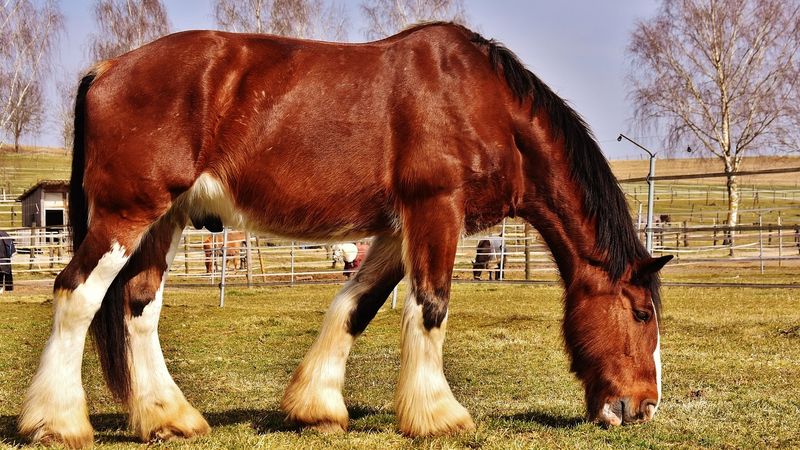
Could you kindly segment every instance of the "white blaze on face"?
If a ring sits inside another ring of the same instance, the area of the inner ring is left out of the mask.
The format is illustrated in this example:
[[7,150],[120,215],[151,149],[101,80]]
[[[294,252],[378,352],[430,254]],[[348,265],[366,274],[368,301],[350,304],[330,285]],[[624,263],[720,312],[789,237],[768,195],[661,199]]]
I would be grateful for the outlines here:
[[657,403],[655,408],[657,409],[660,404],[662,396],[662,377],[661,379],[662,371],[661,363],[660,340],[660,331],[659,329],[657,313],[655,313],[655,304],[654,306],[654,316],[656,325],[657,337],[657,341],[653,356],[655,367],[656,379],[658,396]]

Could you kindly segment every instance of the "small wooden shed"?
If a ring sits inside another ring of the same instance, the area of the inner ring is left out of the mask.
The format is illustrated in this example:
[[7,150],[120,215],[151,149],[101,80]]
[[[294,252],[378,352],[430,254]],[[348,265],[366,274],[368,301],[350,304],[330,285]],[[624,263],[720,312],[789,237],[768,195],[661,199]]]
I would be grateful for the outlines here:
[[22,227],[60,227],[68,224],[67,214],[69,182],[65,180],[42,180],[25,191],[17,200],[22,203]]

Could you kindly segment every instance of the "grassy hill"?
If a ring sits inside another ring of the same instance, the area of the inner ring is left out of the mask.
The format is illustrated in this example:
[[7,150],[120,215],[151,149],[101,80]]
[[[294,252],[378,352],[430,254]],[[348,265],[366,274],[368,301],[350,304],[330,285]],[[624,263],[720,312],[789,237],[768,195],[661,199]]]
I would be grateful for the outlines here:
[[[656,176],[723,172],[724,168],[720,160],[705,158],[693,158],[689,159],[656,159]],[[800,167],[800,156],[762,156],[760,157],[748,157],[743,159],[741,170],[746,171],[780,168],[791,168]],[[800,178],[796,173],[784,174],[756,175],[740,177],[739,181],[741,185],[754,184],[762,186],[798,187]],[[619,160],[611,161],[612,168],[616,176],[621,180],[646,176],[648,172],[649,161],[645,159],[637,160]],[[682,180],[680,184],[713,185],[725,185],[725,177],[688,180]]]
[[[20,227],[20,204],[13,201],[29,187],[44,179],[69,179],[71,158],[69,153],[59,148],[37,147],[23,147],[19,153],[15,152],[12,147],[5,145],[0,148],[0,228]],[[12,211],[17,214],[12,217]]]

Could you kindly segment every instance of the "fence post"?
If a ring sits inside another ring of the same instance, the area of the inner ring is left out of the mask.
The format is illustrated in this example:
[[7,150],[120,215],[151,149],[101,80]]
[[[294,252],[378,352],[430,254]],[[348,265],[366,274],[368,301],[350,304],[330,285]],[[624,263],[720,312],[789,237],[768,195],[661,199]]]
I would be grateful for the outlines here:
[[189,250],[189,234],[185,233],[185,229],[183,234],[182,232],[182,234],[184,242],[184,261],[185,275],[187,275],[188,277],[189,271],[189,258],[188,254]]
[[655,195],[655,180],[653,179],[655,175],[655,170],[656,158],[655,154],[650,154],[649,167],[649,171],[647,179],[648,185],[648,200],[646,240],[646,247],[648,254],[653,254],[653,232],[652,228],[654,223],[653,218]]
[[220,279],[220,307],[224,307],[225,291],[226,271],[226,267],[228,240],[228,228],[223,226],[222,260],[222,263]]
[[764,275],[764,271],[763,248],[763,231],[762,216],[763,215],[759,214],[759,251],[760,273]]
[[251,235],[249,231],[245,232],[246,246],[246,265],[247,263],[246,276],[247,286],[248,288],[252,287],[252,260],[251,239]]
[[267,281],[266,275],[264,269],[264,264],[259,235],[258,237],[258,234],[256,237],[256,250],[259,262],[260,271],[262,279],[262,283]]
[[395,285],[395,286],[392,293],[392,298],[391,307],[393,310],[396,309],[397,304],[398,290],[398,285]]
[[291,284],[294,284],[295,260],[295,256],[294,252],[295,242],[291,240],[290,255],[290,264],[291,276],[290,274],[291,280]]
[[781,267],[782,265],[782,248],[783,244],[782,233],[782,224],[780,212],[779,213],[777,219],[778,244],[778,266]]
[[216,245],[216,234],[212,232],[211,237],[211,251],[210,255],[211,267],[211,285],[215,284],[217,264],[216,257],[217,252]]
[[529,236],[530,230],[530,226],[526,221],[524,224],[524,248],[525,270],[525,279],[528,280],[530,279],[530,240]]
[[35,250],[37,239],[35,238],[36,228],[31,228],[30,233],[30,247],[29,266],[29,270],[33,270],[34,264]]
[[683,222],[684,243],[684,247],[689,247],[688,228],[688,222],[686,221]]
[[502,239],[501,242],[500,265],[500,280],[503,281],[504,279],[504,267],[505,259],[506,237],[506,219],[504,218],[502,223],[501,234]]
[[714,247],[717,245],[718,239],[717,226],[717,222],[716,218],[714,218],[712,223],[713,229],[713,245]]

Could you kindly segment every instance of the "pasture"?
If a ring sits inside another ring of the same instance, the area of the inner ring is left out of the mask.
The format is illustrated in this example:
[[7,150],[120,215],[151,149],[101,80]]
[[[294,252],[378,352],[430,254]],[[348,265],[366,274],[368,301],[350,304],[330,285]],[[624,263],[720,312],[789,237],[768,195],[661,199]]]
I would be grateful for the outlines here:
[[[664,372],[664,400],[654,422],[606,430],[584,421],[583,391],[569,371],[560,336],[561,288],[557,286],[455,283],[444,355],[446,373],[456,396],[473,413],[477,431],[448,437],[406,439],[396,432],[391,400],[399,366],[400,311],[385,306],[353,348],[344,393],[351,417],[349,434],[325,435],[309,431],[299,432],[284,423],[277,404],[293,370],[314,339],[337,285],[229,289],[225,308],[217,308],[216,290],[208,288],[167,288],[160,329],[167,365],[189,400],[204,413],[213,429],[210,435],[190,442],[173,441],[166,448],[447,448],[717,448],[794,447],[800,442],[800,296],[798,290],[776,289],[665,287],[662,341]],[[14,297],[0,297],[0,438],[7,447],[22,444],[15,432],[16,415],[51,326],[50,294],[17,292]],[[92,422],[96,429],[97,448],[141,448],[125,428],[125,418],[104,386],[91,343],[87,343],[84,373]],[[789,273],[782,282],[795,281]]]

